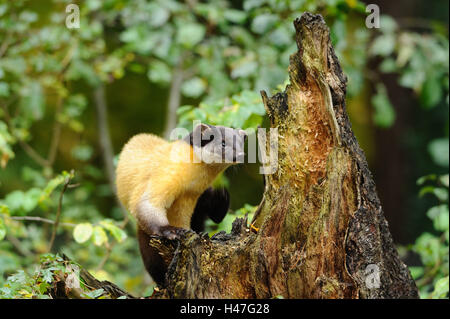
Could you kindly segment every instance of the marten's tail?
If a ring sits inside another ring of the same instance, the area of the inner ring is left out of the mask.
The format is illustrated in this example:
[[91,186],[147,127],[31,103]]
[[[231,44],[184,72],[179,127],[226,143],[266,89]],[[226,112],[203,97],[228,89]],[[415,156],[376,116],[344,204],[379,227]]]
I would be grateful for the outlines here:
[[230,201],[228,192],[225,188],[217,189],[210,187],[204,191],[204,192],[199,198],[196,204],[191,220],[191,229],[197,232],[200,232],[204,230],[204,224],[207,217],[211,218],[215,223],[220,223],[223,219],[228,211]]

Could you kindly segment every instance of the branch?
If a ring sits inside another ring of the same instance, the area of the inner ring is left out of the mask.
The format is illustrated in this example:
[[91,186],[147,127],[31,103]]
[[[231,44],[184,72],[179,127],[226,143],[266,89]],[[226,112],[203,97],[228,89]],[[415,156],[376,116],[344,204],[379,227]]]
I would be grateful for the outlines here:
[[62,126],[61,122],[58,119],[58,115],[60,112],[62,107],[63,99],[60,95],[57,101],[54,119],[53,132],[50,145],[48,154],[47,159],[49,166],[52,166],[56,158],[57,151],[60,140],[60,138]]
[[62,190],[60,194],[57,212],[55,221],[54,221],[52,233],[48,249],[48,252],[50,252],[53,246],[56,235],[57,230],[59,223],[60,217],[62,210],[62,206],[63,196],[70,183],[70,182],[73,177],[74,171],[73,173],[73,169],[68,176],[66,178],[64,182]]
[[30,157],[37,163],[41,166],[44,167],[48,167],[50,166],[50,162],[46,159],[43,157],[36,151],[27,143],[18,136],[15,132],[13,126],[12,128],[11,118],[7,105],[3,104],[2,103],[2,108],[4,112],[5,120],[6,123],[13,137],[18,140],[18,142],[21,147],[29,157]]
[[[52,224],[55,224],[55,221],[53,220],[48,219],[36,216],[11,216],[3,215],[10,219],[20,221],[34,221]],[[77,224],[69,223],[62,223],[61,221],[60,225],[70,227],[75,227],[76,225]]]
[[181,95],[181,88],[183,81],[184,77],[183,68],[184,57],[185,56],[181,55],[177,64],[174,68],[172,75],[172,79],[170,88],[165,127],[163,135],[166,139],[168,139],[172,130],[176,127],[177,121],[177,116],[176,112],[180,105]]
[[[107,105],[104,85],[100,84],[94,91],[94,97],[96,109],[97,117],[97,121],[99,136],[99,142],[102,156],[107,176],[108,182],[112,190],[114,195],[116,195],[115,174],[115,170],[113,161],[114,155],[111,139],[108,126],[107,113]],[[117,196],[115,196],[117,204],[120,207],[124,217],[124,219],[121,225],[121,228],[124,228],[127,223],[129,219],[126,208],[122,204],[121,202],[117,200]]]

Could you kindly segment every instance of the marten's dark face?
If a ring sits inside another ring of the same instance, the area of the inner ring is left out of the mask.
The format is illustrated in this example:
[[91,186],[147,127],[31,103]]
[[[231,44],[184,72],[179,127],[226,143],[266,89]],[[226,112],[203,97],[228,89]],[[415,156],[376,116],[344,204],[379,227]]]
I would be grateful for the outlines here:
[[205,163],[225,163],[232,164],[243,163],[245,154],[244,149],[245,142],[247,135],[244,130],[220,126],[214,126],[203,124],[199,124],[194,130],[192,134],[191,145],[192,145],[197,156]]

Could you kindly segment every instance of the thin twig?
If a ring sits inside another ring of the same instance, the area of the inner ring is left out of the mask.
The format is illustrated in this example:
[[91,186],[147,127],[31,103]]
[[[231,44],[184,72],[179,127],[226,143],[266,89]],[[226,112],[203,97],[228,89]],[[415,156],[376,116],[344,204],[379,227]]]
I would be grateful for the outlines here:
[[[94,94],[95,103],[97,115],[97,123],[99,135],[99,141],[101,152],[109,184],[115,196],[117,193],[115,182],[115,170],[113,162],[114,153],[112,145],[108,126],[107,115],[107,103],[105,93],[105,89],[103,83],[95,89]],[[122,212],[124,218],[121,224],[121,228],[125,227],[129,220],[129,217],[126,209],[119,200],[118,202],[116,195],[116,201]]]
[[51,141],[47,158],[47,160],[50,166],[52,166],[56,158],[57,151],[60,139],[62,125],[60,121],[58,120],[58,116],[60,112],[62,107],[63,99],[60,95],[57,101],[54,120],[53,131]]
[[14,236],[8,232],[6,236],[8,240],[14,247],[19,253],[25,257],[33,257],[34,255],[31,251],[26,248],[22,246],[21,241]]
[[172,74],[172,78],[169,95],[166,120],[164,132],[164,137],[169,138],[171,131],[176,127],[177,116],[176,112],[180,105],[181,97],[181,87],[183,83],[184,78],[183,65],[184,59],[184,55],[181,55],[176,65],[173,70]]
[[[8,219],[19,221],[34,221],[46,223],[51,224],[55,224],[55,221],[53,220],[40,217],[36,216],[7,216]],[[76,225],[77,224],[70,223],[60,222],[59,225],[64,226],[71,227],[75,227]]]
[[99,270],[103,269],[103,268],[110,256],[114,245],[115,245],[115,242],[110,243],[112,244],[107,244],[106,249],[106,253],[105,255],[100,262],[96,269]]
[[8,32],[8,33],[0,47],[0,58],[5,54],[10,44],[11,36],[11,32]]
[[9,111],[6,105],[2,103],[2,108],[4,112],[4,117],[5,121],[9,128],[9,130],[13,136],[17,139],[19,144],[21,147],[25,152],[30,157],[36,162],[40,165],[44,167],[48,167],[50,165],[49,164],[48,160],[44,158],[27,143],[18,136],[16,135],[11,123],[11,118],[9,112]]
[[55,220],[53,227],[52,235],[50,241],[48,252],[50,252],[54,243],[59,222],[62,209],[62,204],[64,192],[65,192],[73,176],[73,169],[67,177],[66,177],[62,190],[60,194],[57,212]]

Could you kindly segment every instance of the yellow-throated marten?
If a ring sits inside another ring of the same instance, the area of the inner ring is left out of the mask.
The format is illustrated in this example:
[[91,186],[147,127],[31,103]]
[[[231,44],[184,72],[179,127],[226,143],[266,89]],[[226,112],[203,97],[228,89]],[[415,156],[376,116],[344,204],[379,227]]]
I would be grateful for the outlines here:
[[139,245],[145,267],[155,281],[160,285],[164,285],[166,266],[158,253],[149,246],[149,235],[159,235],[172,239],[176,237],[178,228],[202,231],[206,217],[210,217],[215,223],[221,222],[229,208],[229,197],[226,189],[216,190],[209,186],[220,172],[229,166],[243,161],[244,151],[245,131],[226,127],[203,124],[199,124],[184,139],[170,142],[151,134],[139,134],[131,138],[126,144],[120,154],[116,172],[117,195],[122,203],[137,220]]

